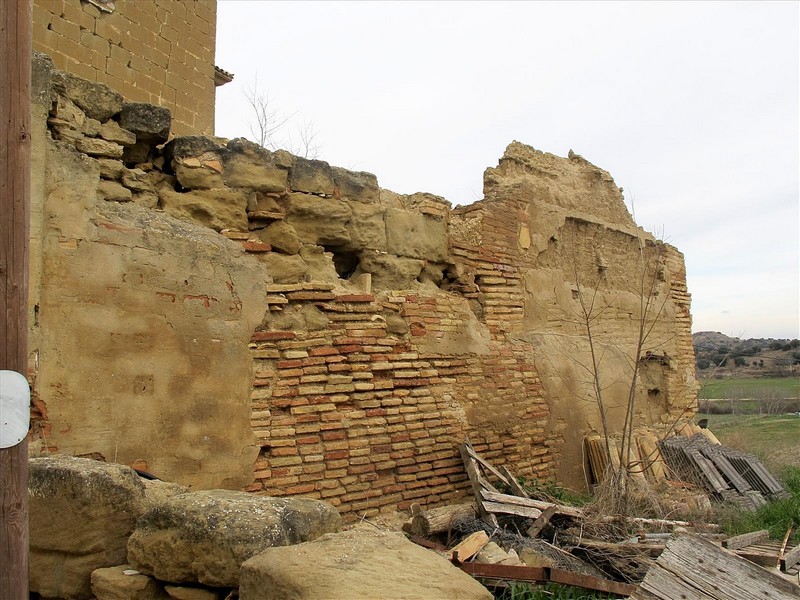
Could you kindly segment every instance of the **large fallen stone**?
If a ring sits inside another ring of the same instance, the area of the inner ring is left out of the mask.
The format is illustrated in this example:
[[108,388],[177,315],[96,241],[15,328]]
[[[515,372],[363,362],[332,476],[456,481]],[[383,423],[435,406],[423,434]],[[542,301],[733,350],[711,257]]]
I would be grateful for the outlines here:
[[265,265],[266,271],[272,278],[274,283],[296,283],[304,281],[309,267],[300,255],[284,255],[273,252],[269,253],[261,253],[257,255],[257,259]]
[[331,167],[327,162],[319,160],[312,160],[296,157],[290,175],[290,188],[294,191],[315,194],[333,195],[335,190],[334,175]]
[[361,599],[389,598],[441,600],[492,600],[492,594],[475,580],[452,565],[444,558],[409,541],[401,534],[359,527],[342,533],[325,535],[313,541],[288,547],[268,549],[248,560],[242,567],[239,592],[241,600],[328,600],[336,598]]
[[63,456],[32,458],[29,465],[30,590],[45,598],[84,599],[93,597],[90,583],[92,572],[99,568],[125,564],[127,555],[127,540],[134,528],[136,521],[146,509],[145,487],[137,474],[128,467],[86,459]]
[[200,583],[211,586],[238,587],[240,566],[246,560],[267,548],[309,541],[325,533],[337,531],[342,519],[333,507],[321,501],[296,498],[275,498],[256,496],[243,492],[212,490],[195,492],[174,497],[144,514],[140,519],[128,543],[128,559],[135,569],[164,581],[176,583]]

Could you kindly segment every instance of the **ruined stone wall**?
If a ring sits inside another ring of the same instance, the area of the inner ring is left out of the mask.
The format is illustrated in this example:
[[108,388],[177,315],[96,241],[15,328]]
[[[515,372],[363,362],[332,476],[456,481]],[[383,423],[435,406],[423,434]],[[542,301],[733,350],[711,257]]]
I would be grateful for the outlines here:
[[[57,72],[45,101],[50,125],[42,123],[47,172],[37,247],[42,247],[33,333],[37,444],[40,451],[94,456],[145,467],[164,478],[199,487],[233,487],[273,495],[301,495],[326,499],[352,518],[418,503],[429,505],[452,500],[469,492],[457,447],[467,436],[482,455],[526,478],[559,479],[579,489],[582,441],[598,424],[575,359],[588,349],[574,316],[575,292],[602,272],[602,293],[607,305],[596,334],[615,352],[608,375],[623,381],[636,310],[635,265],[644,247],[646,269],[657,275],[659,297],[667,300],[643,369],[638,417],[643,426],[661,422],[694,396],[688,305],[681,254],[636,229],[610,176],[579,158],[561,159],[515,143],[486,178],[486,200],[453,210],[445,199],[428,194],[399,195],[380,188],[375,176],[263,149],[242,139],[178,137],[163,146],[129,114],[148,113],[146,105],[121,105],[94,127]],[[82,86],[105,98],[102,86]]]
[[116,0],[112,2],[97,0],[33,0],[33,49],[51,56],[57,69],[71,73],[89,81],[107,84],[131,102],[145,102],[170,108],[174,119],[175,134],[213,134],[215,97],[214,70],[216,20],[216,0]]

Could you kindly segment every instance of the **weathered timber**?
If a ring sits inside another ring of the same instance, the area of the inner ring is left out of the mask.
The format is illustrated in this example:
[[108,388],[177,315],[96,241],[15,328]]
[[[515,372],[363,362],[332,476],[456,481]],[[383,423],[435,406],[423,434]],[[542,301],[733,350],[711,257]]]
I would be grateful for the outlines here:
[[477,531],[468,536],[448,552],[448,559],[454,558],[462,562],[470,559],[482,549],[490,540],[488,535],[483,531]]
[[763,541],[769,539],[769,531],[765,530],[761,530],[759,531],[733,536],[722,542],[722,546],[730,550],[737,550]]
[[488,491],[483,489],[480,493],[480,498],[486,501],[527,507],[537,509],[541,511],[554,506],[556,514],[580,519],[583,515],[583,511],[578,508],[531,499]]
[[501,466],[501,470],[506,476],[509,487],[514,494],[522,497],[529,498],[530,496],[518,482],[516,478],[506,466]]
[[526,533],[527,537],[536,538],[542,530],[549,522],[552,516],[556,513],[556,509],[554,506],[550,506],[542,511],[540,515],[528,529]]
[[482,504],[484,509],[489,513],[496,514],[507,514],[519,516],[527,518],[535,519],[542,515],[542,511],[536,508],[529,507],[512,504],[484,501]]
[[638,590],[630,594],[633,600],[655,599],[662,600],[765,600],[796,600],[800,595],[796,585],[737,556],[731,552],[715,545],[699,536],[684,533],[669,541],[664,551],[645,577]]
[[800,564],[800,543],[799,545],[790,550],[783,555],[780,560],[780,569],[785,572],[791,569],[796,565]]
[[516,581],[538,583],[550,581],[591,590],[599,591],[626,596],[631,594],[636,589],[635,585],[626,584],[555,568],[545,567],[532,567],[512,565],[473,563],[455,563],[460,569],[476,578],[509,581]]
[[412,518],[402,529],[414,535],[427,536],[448,532],[454,523],[462,519],[474,517],[476,511],[473,503],[446,506],[418,512]]
[[460,451],[465,468],[474,494],[476,498],[476,504],[480,517],[486,522],[498,528],[499,524],[495,516],[486,511],[483,507],[481,493],[483,489],[481,480],[483,479],[479,474],[472,458],[467,448],[467,444],[460,444]]

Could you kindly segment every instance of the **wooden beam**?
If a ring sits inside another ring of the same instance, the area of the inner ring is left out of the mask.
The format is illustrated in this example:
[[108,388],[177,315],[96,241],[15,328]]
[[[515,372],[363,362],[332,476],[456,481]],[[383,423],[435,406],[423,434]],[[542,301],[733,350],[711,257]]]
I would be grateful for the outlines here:
[[637,586],[604,579],[555,568],[495,564],[473,563],[455,563],[460,569],[476,578],[510,581],[519,581],[537,583],[550,581],[586,589],[627,596],[635,590]]
[[759,530],[761,531],[752,532],[731,537],[721,543],[724,547],[730,550],[736,550],[755,544],[759,543],[769,538],[769,531],[765,530]]
[[785,572],[791,569],[800,562],[800,544],[794,548],[790,550],[783,555],[780,560],[780,566],[781,570]]
[[[0,369],[15,371],[28,377],[28,274],[31,143],[31,58],[32,0],[0,1],[0,319],[2,323],[0,339]],[[28,454],[27,439],[14,446],[0,450],[0,576],[0,597],[4,600],[28,600]]]
[[526,535],[531,538],[536,538],[542,530],[549,522],[552,517],[556,512],[556,509],[553,505],[543,510],[526,532]]

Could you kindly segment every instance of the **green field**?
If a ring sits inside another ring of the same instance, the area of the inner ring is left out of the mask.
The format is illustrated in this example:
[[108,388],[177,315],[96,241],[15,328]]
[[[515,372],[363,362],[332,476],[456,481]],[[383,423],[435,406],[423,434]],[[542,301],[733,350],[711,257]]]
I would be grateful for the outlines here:
[[793,415],[753,415],[731,414],[697,414],[696,419],[708,418],[708,427],[719,439],[725,445],[754,454],[763,460],[768,467],[776,472],[786,465],[800,467],[800,417]]
[[765,399],[769,400],[773,399],[800,398],[800,377],[785,377],[783,378],[739,378],[709,379],[701,381],[702,386],[699,395],[699,399],[737,399],[742,398]]

